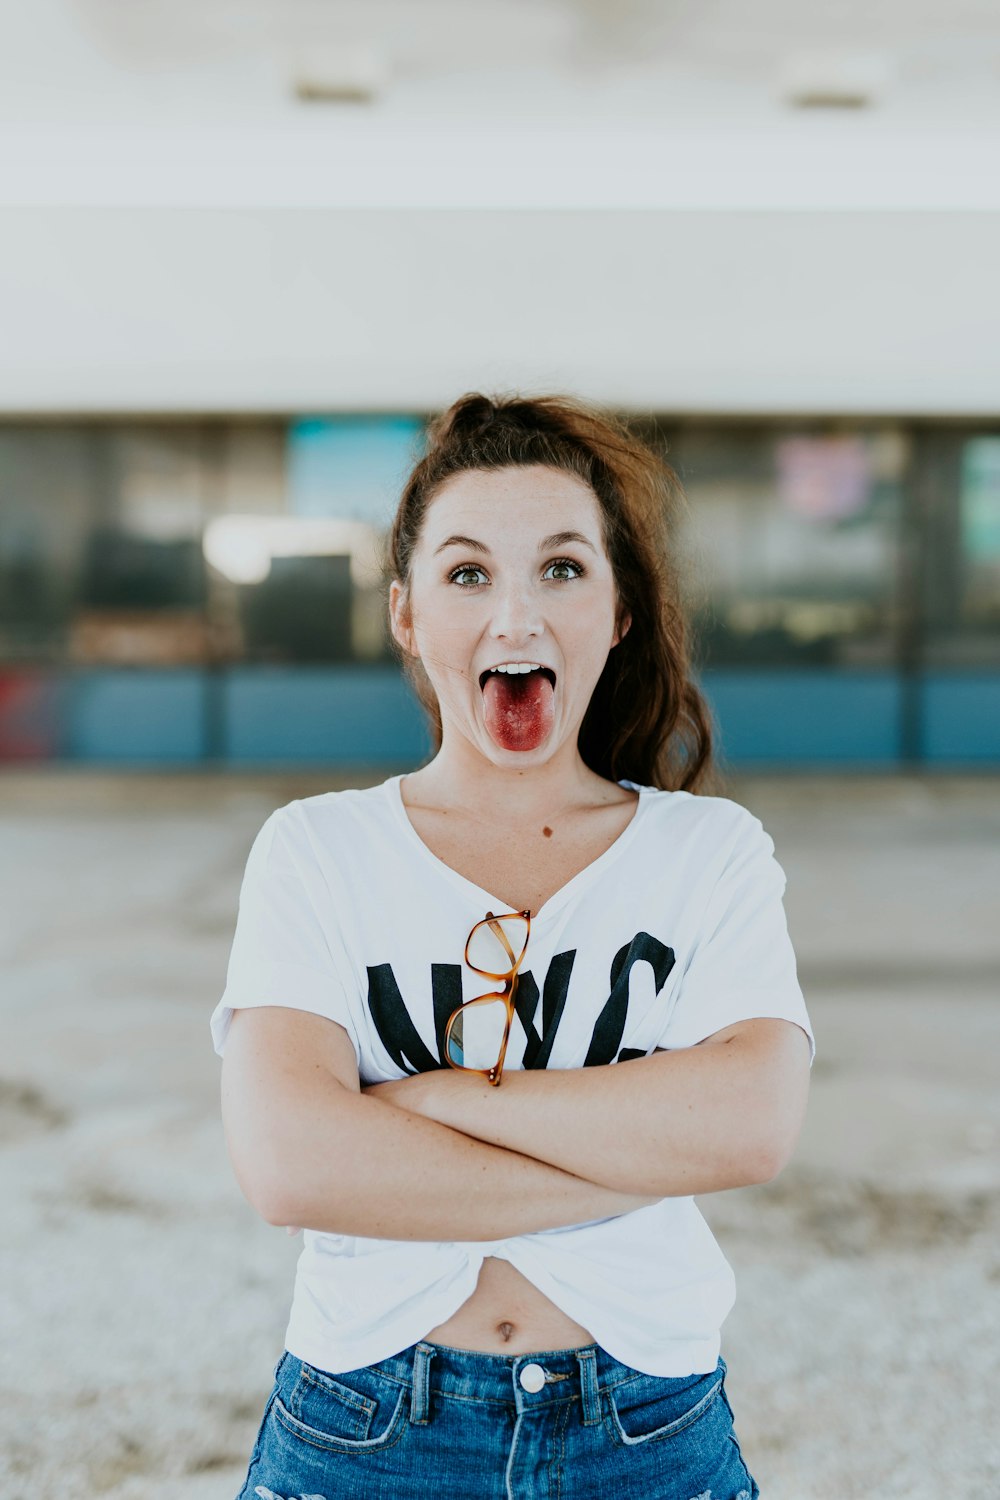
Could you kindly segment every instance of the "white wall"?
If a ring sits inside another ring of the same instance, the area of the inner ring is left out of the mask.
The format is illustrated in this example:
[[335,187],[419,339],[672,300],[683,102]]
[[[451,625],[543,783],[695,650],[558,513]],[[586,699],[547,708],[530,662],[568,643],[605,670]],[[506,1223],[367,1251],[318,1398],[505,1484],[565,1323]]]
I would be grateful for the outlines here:
[[[803,7],[790,0],[664,6],[661,0],[229,0],[30,0],[0,0],[0,414],[434,408],[469,386],[565,387],[630,407],[678,411],[996,414],[1000,411],[1000,90],[1000,14],[994,0],[970,0],[956,11],[937,0]],[[778,81],[803,45],[849,61],[863,42],[886,73],[868,109],[793,111]],[[336,68],[337,49],[367,37],[384,58],[388,79],[366,106],[302,106],[290,85],[302,61]]]
[[699,412],[863,412],[996,415],[1000,409],[1000,211],[518,211],[301,208],[53,207],[0,206],[0,413],[274,411],[434,408],[468,387],[567,388],[631,408]]

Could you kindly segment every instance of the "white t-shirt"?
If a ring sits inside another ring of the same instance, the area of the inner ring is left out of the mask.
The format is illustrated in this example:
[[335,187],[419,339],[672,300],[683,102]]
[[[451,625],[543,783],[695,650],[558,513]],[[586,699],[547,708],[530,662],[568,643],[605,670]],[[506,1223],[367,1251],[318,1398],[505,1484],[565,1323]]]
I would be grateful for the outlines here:
[[[580,1068],[693,1045],[728,1025],[753,1017],[786,1017],[811,1033],[782,905],[785,877],[759,819],[731,800],[623,783],[640,793],[634,817],[614,844],[533,912],[504,1069],[524,1067]],[[215,1051],[222,1056],[233,1008],[284,1004],[340,1022],[352,1039],[363,1085],[441,1066],[444,1028],[453,1009],[489,984],[464,964],[464,943],[474,922],[507,905],[439,860],[415,831],[395,776],[369,789],[336,791],[293,801],[270,815],[254,841],[245,870],[225,991],[210,1020]],[[305,1230],[285,1343],[291,1354],[332,1374],[376,1362],[420,1340],[470,1298],[486,1255],[506,1259],[618,1360],[652,1375],[679,1376],[714,1369],[720,1348],[720,1328],[734,1301],[733,1275],[692,1197],[670,1197],[624,1215],[487,1242],[395,1241]]]

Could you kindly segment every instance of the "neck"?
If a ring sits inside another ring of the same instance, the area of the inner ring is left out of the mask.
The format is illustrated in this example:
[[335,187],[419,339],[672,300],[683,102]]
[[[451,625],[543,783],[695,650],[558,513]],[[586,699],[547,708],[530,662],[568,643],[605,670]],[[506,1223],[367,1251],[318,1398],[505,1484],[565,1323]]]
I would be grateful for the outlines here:
[[574,745],[546,762],[529,766],[499,765],[489,761],[468,745],[458,750],[444,743],[438,753],[425,767],[405,777],[405,795],[408,802],[495,819],[500,810],[510,824],[532,824],[539,819],[551,819],[563,812],[626,800],[635,794],[596,774],[584,763]]

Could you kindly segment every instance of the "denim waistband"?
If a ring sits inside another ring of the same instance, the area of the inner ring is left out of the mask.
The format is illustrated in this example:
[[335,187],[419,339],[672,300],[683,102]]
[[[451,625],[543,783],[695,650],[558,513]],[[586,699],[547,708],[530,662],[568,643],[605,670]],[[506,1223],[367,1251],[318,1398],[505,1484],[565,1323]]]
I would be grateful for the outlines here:
[[512,1408],[519,1412],[582,1397],[582,1419],[587,1426],[601,1420],[601,1393],[627,1381],[642,1379],[642,1373],[618,1361],[598,1344],[513,1355],[492,1354],[421,1341],[370,1366],[389,1380],[412,1386],[410,1421],[420,1425],[430,1421],[430,1389],[444,1395]]

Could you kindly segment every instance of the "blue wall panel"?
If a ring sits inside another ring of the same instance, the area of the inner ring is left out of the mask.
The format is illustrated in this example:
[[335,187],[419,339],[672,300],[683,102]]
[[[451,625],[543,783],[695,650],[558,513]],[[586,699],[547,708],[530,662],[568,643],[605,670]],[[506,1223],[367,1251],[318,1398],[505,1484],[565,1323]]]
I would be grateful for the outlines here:
[[106,763],[150,763],[179,764],[200,763],[204,754],[205,676],[199,669],[169,669],[155,670],[118,668],[74,673],[66,681],[66,755],[73,759]]
[[422,711],[401,675],[394,668],[329,667],[235,668],[223,679],[223,720],[226,726],[225,758],[233,763],[410,764],[423,759],[430,748]]
[[962,764],[1000,762],[1000,673],[973,672],[930,675],[925,680],[923,694],[923,742],[926,759],[930,762]]
[[720,755],[734,767],[764,763],[814,765],[889,765],[898,761],[901,714],[901,685],[893,672],[843,673],[829,670],[791,671],[742,669],[738,671],[705,671],[699,681],[718,723]]
[[[212,674],[193,669],[86,669],[45,681],[42,708],[15,682],[0,705],[0,760],[61,758],[114,765],[417,765],[430,754],[422,709],[394,666],[240,667]],[[720,756],[733,769],[771,766],[889,768],[900,763],[901,683],[891,672],[745,670],[705,671],[700,681],[718,724]],[[1000,766],[1000,672],[931,673],[919,688],[921,742],[927,766]]]

